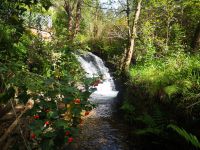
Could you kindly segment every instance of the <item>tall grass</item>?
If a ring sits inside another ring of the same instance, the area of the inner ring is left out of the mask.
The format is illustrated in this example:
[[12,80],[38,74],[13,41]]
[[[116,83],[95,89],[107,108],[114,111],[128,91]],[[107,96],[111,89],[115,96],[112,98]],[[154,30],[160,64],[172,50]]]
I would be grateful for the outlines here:
[[165,96],[167,100],[172,100],[176,98],[177,102],[185,107],[192,105],[192,104],[197,102],[200,98],[200,59],[199,55],[194,56],[190,56],[184,53],[180,53],[173,56],[170,56],[164,59],[154,60],[147,62],[143,64],[139,64],[135,66],[132,67],[130,71],[131,81],[133,85],[144,87],[149,96],[154,96],[159,93],[163,93],[159,96]]

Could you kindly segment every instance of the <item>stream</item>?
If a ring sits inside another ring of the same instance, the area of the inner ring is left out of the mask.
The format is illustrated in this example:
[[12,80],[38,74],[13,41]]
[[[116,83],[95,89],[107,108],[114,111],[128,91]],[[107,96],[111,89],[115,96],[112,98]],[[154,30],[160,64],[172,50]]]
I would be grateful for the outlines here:
[[87,77],[91,77],[95,76],[102,75],[103,79],[102,83],[97,86],[97,90],[90,97],[90,101],[98,106],[93,110],[91,112],[89,116],[85,118],[84,122],[80,130],[80,134],[77,141],[73,145],[71,149],[74,150],[134,150],[134,148],[130,146],[131,141],[129,138],[128,133],[130,132],[128,127],[123,123],[117,115],[116,110],[116,105],[118,92],[115,88],[115,85],[113,79],[110,74],[108,69],[100,58],[89,52],[87,52],[77,56],[78,61],[80,62],[82,67],[85,71]]

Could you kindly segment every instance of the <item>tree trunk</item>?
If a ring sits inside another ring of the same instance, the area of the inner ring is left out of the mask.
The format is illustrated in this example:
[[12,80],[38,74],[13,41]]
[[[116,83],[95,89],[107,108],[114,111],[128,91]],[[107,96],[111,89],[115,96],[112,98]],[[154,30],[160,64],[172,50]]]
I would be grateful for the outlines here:
[[64,8],[67,14],[68,18],[68,28],[67,26],[68,29],[69,39],[72,34],[73,30],[73,17],[72,10],[73,12],[73,7],[71,7],[69,0],[65,0]]
[[170,31],[169,33],[170,25],[170,19],[168,18],[167,22],[166,35],[166,40],[165,47],[165,51],[168,51],[169,47],[169,43]]
[[76,13],[75,27],[74,35],[75,33],[75,35],[79,32],[80,28],[81,14],[81,12],[82,0],[78,0],[77,4]]
[[130,5],[129,0],[127,0],[126,4],[127,3],[126,13],[128,28],[128,46],[130,44],[131,34],[132,30],[131,32],[130,18]]
[[137,8],[136,12],[133,26],[132,30],[132,34],[130,40],[130,44],[129,48],[125,51],[125,59],[123,63],[122,72],[125,72],[123,71],[127,72],[129,68],[132,58],[134,50],[135,44],[135,39],[137,35],[136,32],[137,34],[137,23],[139,19],[141,8],[141,6],[142,0],[139,0],[137,7]]
[[122,70],[122,68],[123,68],[126,57],[127,51],[128,51],[127,48],[128,50],[127,46],[128,48],[130,44],[131,35],[131,31],[130,18],[130,5],[129,0],[126,0],[126,18],[128,27],[127,38],[127,43],[125,44],[127,44],[123,54],[120,62],[121,62],[119,66],[121,67],[118,69]]
[[79,31],[80,29],[81,13],[82,4],[83,0],[76,0],[72,1],[68,0],[65,0],[64,8],[67,14],[68,18],[68,40],[71,42],[73,42],[74,38]]
[[200,23],[198,23],[194,36],[192,40],[192,42],[191,46],[194,50],[198,50],[200,47]]

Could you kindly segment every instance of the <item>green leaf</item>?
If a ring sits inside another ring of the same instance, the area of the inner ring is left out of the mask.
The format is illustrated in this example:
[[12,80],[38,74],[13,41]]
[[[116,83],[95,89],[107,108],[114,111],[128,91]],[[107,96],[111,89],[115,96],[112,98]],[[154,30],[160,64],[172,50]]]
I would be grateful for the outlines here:
[[74,87],[65,87],[67,88],[63,89],[63,92],[67,94],[70,93],[77,93],[79,91]]
[[41,0],[41,3],[43,7],[47,10],[49,9],[49,7],[53,4],[49,1],[51,0]]
[[31,96],[26,93],[28,92],[22,92],[22,93],[18,95],[18,98],[20,102],[26,103],[29,99]]
[[54,132],[48,132],[44,134],[44,137],[51,138],[55,137],[56,135],[56,133]]
[[8,101],[8,99],[5,99],[6,93],[0,93],[0,103],[4,103]]
[[169,128],[171,128],[184,138],[186,140],[189,142],[191,142],[192,145],[198,148],[200,148],[200,143],[196,136],[192,134],[187,132],[185,129],[181,128],[180,128],[177,126],[173,124],[169,124],[168,127]]
[[179,87],[178,87],[175,85],[172,85],[165,87],[164,90],[167,94],[170,98],[171,96],[178,93],[179,91]]
[[156,125],[156,124],[155,120],[152,118],[153,117],[148,114],[143,114],[145,115],[142,115],[136,118],[137,121],[140,121],[149,127],[155,127]]
[[63,99],[63,102],[66,104],[71,103],[69,102],[73,101],[73,98],[71,97],[67,97]]
[[48,139],[45,140],[41,142],[41,146],[42,150],[53,150],[53,148],[54,144],[53,139],[48,140],[50,139],[46,140]]
[[9,87],[11,88],[7,88],[9,89],[4,92],[6,93],[2,93],[0,96],[0,102],[3,102],[4,103],[8,101],[15,96],[15,89],[13,87]]
[[34,134],[38,137],[42,134],[42,130],[33,130]]
[[29,125],[31,126],[29,126],[32,131],[38,130],[42,130],[44,125],[44,122],[41,120],[35,120]]
[[129,103],[127,102],[129,101],[125,101],[121,107],[121,109],[127,113],[134,114],[135,110],[135,107]]
[[51,111],[47,113],[47,118],[50,119],[55,119],[59,117],[58,114],[58,112],[55,112]]
[[81,111],[81,108],[72,108],[72,112],[75,116],[79,116]]
[[58,128],[62,127],[67,128],[69,127],[68,122],[65,120],[58,120],[55,122],[55,126]]
[[149,128],[140,129],[136,130],[136,132],[135,133],[139,135],[153,134],[159,135],[162,131],[161,129],[157,128],[153,128],[149,127]]

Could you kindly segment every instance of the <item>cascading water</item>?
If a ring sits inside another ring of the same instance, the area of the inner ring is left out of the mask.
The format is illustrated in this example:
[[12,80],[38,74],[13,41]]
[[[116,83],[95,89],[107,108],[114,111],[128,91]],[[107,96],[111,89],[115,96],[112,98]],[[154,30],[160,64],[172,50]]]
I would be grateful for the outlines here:
[[72,150],[128,150],[130,149],[127,142],[127,131],[124,131],[126,127],[113,118],[113,110],[116,98],[118,91],[116,91],[114,82],[112,77],[110,76],[108,68],[106,67],[101,59],[95,55],[89,52],[85,52],[77,55],[76,56],[82,67],[85,70],[87,78],[88,77],[102,76],[103,80],[97,87],[97,91],[96,91],[90,96],[91,102],[97,104],[97,106],[84,121],[79,138],[77,143],[73,145]]
[[102,60],[102,59],[90,52],[85,52],[77,57],[77,58],[81,65],[84,70],[85,70],[87,78],[88,77],[95,77],[102,76],[102,83],[98,84],[97,89],[90,97],[92,103],[94,103],[98,105],[98,107],[91,113],[93,117],[105,117],[111,115],[112,112],[111,109],[113,101],[113,99],[117,96],[118,92],[118,91],[115,90],[115,85],[112,77],[110,76],[108,68],[106,67],[105,66]]
[[115,90],[115,86],[113,80],[114,79],[110,76],[108,68],[106,67],[105,66],[102,60],[103,59],[101,59],[95,55],[89,52],[86,53],[81,55],[77,57],[78,61],[80,62],[83,69],[85,70],[87,78],[88,77],[95,77],[102,76],[103,82],[97,86],[97,91],[90,97],[93,97],[93,95],[101,94],[105,96],[107,96],[116,97],[118,92],[118,91]]

